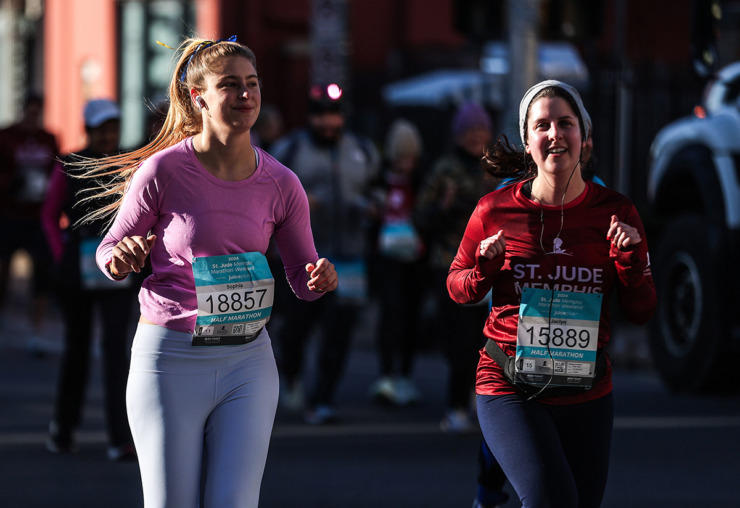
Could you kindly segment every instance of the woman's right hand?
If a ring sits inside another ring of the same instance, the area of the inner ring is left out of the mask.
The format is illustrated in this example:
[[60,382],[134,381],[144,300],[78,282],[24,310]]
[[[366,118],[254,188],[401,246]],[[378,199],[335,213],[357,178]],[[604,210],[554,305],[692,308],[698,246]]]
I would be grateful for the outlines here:
[[147,258],[156,239],[156,235],[150,235],[149,237],[137,236],[130,237],[126,236],[116,244],[112,251],[112,259],[110,267],[112,272],[119,275],[124,275],[133,272],[139,273],[144,266]]
[[500,255],[505,252],[506,243],[503,230],[499,230],[496,234],[481,241],[479,247],[480,255],[490,260]]

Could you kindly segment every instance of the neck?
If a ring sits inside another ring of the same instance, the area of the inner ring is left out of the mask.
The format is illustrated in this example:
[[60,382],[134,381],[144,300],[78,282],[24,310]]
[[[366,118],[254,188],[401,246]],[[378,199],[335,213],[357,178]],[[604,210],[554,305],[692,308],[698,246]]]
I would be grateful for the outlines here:
[[572,178],[568,174],[566,178],[558,178],[541,172],[535,178],[532,183],[532,196],[535,201],[546,205],[557,206],[571,202],[579,196],[584,190],[586,185],[581,175],[579,168],[575,168]]
[[202,132],[194,137],[193,145],[197,158],[205,168],[215,176],[221,179],[235,181],[246,179],[253,174],[256,169],[255,153],[251,143],[249,131],[222,139],[215,135]]

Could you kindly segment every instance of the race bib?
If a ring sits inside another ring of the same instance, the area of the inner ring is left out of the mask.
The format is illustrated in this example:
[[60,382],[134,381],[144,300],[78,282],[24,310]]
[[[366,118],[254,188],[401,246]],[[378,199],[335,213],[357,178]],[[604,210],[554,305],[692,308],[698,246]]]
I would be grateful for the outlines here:
[[379,247],[382,254],[390,258],[397,259],[401,261],[413,261],[418,260],[421,252],[421,240],[416,230],[413,226],[410,221],[399,221],[395,222],[388,222],[382,225],[379,235]]
[[274,281],[265,256],[257,252],[230,255],[202,257],[194,258],[192,267],[195,283],[198,306],[195,331],[192,343],[195,346],[238,345],[248,343],[256,338],[270,318],[274,297]]
[[528,288],[523,288],[518,325],[515,370],[515,382],[538,387],[573,386],[589,389],[592,385],[595,373],[602,295]]
[[120,281],[115,281],[108,278],[103,273],[98,267],[96,261],[96,251],[101,239],[99,238],[89,238],[81,241],[79,247],[79,255],[80,283],[83,290],[99,290],[122,289],[131,287],[133,278],[129,277]]
[[333,261],[339,281],[336,291],[337,298],[343,303],[354,304],[364,304],[368,297],[367,272],[367,266],[363,259]]

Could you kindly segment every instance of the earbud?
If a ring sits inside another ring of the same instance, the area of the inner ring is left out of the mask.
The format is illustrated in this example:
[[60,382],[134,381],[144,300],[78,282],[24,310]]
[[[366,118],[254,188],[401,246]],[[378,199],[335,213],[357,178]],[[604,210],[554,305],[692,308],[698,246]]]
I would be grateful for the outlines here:
[[206,106],[201,96],[196,96],[195,99],[196,104],[198,105],[199,109],[201,109]]

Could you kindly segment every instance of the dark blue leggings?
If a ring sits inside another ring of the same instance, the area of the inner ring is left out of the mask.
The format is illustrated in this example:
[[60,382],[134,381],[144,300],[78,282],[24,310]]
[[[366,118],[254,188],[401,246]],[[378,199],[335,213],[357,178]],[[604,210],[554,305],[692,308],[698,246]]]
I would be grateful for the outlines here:
[[570,405],[549,405],[536,401],[527,401],[518,395],[488,396],[477,395],[477,404],[479,421],[486,441],[520,499],[524,508],[594,508],[600,506],[607,480],[613,420],[613,398],[611,394],[589,402]]

